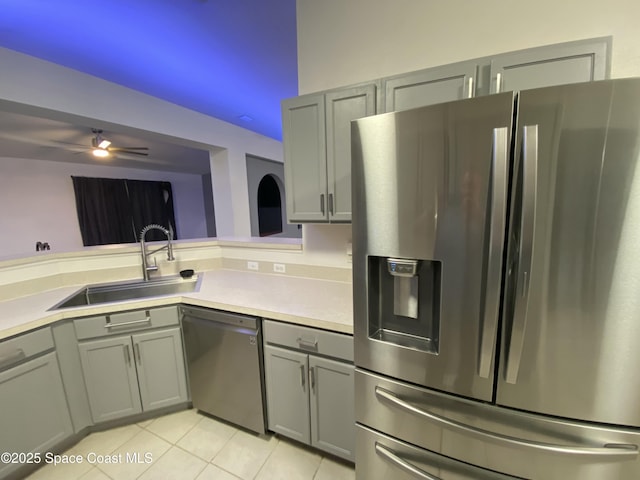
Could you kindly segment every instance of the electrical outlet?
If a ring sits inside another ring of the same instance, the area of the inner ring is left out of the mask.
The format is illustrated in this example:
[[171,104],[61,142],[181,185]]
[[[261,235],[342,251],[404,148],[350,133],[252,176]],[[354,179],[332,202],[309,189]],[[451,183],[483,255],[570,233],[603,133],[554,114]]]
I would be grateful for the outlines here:
[[286,269],[285,264],[275,263],[273,265],[273,271],[277,273],[285,273]]
[[253,270],[257,271],[259,268],[259,263],[254,261],[248,261],[247,263],[247,267],[249,270]]

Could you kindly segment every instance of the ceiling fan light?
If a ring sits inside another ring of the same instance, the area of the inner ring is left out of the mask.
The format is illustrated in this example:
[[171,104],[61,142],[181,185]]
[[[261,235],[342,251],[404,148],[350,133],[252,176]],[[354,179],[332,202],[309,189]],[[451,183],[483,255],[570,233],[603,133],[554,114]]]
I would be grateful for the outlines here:
[[105,139],[101,139],[101,140],[98,144],[98,148],[103,149],[107,149],[111,144],[111,142]]
[[106,149],[102,148],[94,148],[92,152],[93,155],[100,158],[108,157],[109,156],[109,152]]

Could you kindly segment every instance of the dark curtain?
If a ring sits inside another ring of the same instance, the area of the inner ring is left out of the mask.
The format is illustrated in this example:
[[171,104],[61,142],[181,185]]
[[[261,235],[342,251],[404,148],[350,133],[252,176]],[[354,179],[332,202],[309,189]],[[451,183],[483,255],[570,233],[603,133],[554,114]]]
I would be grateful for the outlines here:
[[120,243],[130,243],[136,241],[131,212],[125,184],[122,180],[102,178],[71,177],[73,182],[77,213],[84,246]]
[[[174,239],[177,239],[173,204],[173,200],[171,184],[167,182],[139,180],[126,180],[132,212],[133,220],[138,237],[143,228],[147,225],[152,224],[158,224],[174,232]],[[157,230],[150,230],[144,239],[150,241],[158,240],[158,241],[166,239],[166,236],[161,232]]]
[[[173,231],[177,239],[171,183],[167,182],[80,177],[72,177],[74,188],[78,218],[84,246],[120,243],[130,243],[137,242],[141,231],[146,225],[155,223]],[[161,231],[150,230],[144,239],[150,241],[167,239]]]

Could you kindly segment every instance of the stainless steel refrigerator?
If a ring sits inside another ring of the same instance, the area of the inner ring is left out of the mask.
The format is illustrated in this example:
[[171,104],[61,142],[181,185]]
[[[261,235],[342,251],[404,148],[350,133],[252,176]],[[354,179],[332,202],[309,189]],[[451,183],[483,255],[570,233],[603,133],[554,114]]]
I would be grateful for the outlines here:
[[640,173],[640,79],[623,79],[498,94],[365,118],[352,122],[353,248],[357,430],[356,475],[358,480],[400,479],[635,479],[640,478]]

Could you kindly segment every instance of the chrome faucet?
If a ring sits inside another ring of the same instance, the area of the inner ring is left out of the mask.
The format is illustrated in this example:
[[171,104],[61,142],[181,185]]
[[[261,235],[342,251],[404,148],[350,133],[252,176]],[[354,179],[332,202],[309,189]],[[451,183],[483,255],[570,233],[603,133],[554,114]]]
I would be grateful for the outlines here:
[[[167,229],[157,224],[150,224],[143,228],[140,234],[140,243],[142,262],[143,277],[145,281],[149,281],[149,273],[152,271],[157,271],[158,267],[154,257],[154,265],[148,265],[148,257],[162,250],[167,249],[167,257],[168,261],[173,261],[174,259],[172,243],[173,231],[171,228]],[[148,252],[146,251],[145,238],[147,232],[154,229],[162,231],[167,237],[167,244],[155,250]]]

